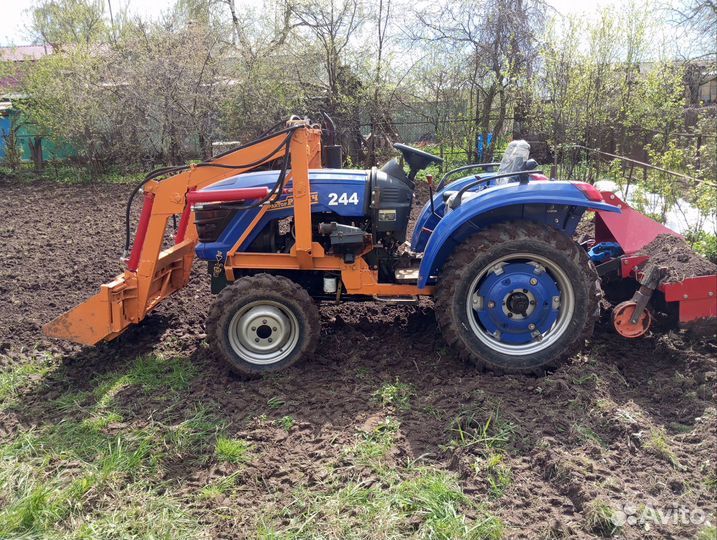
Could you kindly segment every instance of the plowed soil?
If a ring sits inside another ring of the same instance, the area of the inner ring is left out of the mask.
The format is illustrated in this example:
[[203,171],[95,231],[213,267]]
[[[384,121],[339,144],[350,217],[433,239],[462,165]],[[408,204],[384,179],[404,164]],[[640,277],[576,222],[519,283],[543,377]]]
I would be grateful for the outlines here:
[[[204,344],[204,321],[211,299],[205,267],[197,263],[190,286],[163,304],[142,323],[112,343],[90,348],[43,338],[40,325],[98,291],[98,286],[118,273],[123,240],[123,206],[132,186],[106,184],[71,186],[43,183],[14,184],[0,179],[4,200],[0,236],[0,360],[4,371],[43,357],[52,358],[55,373],[22,393],[15,404],[0,411],[0,440],[9,440],[21,430],[38,429],[67,420],[68,410],[44,406],[67,391],[92,391],[92,380],[123,368],[145,353],[188,359],[197,369],[179,403],[167,408],[162,396],[126,391],[114,396],[124,414],[123,424],[106,428],[118,430],[145,425],[149,420],[175,424],[200,405],[209,407],[233,435],[254,444],[256,459],[237,474],[237,488],[220,497],[196,497],[202,487],[234,470],[228,465],[190,452],[161,468],[162,486],[178,494],[213,537],[254,537],[262,518],[279,509],[290,517],[299,487],[316,494],[328,488],[327,477],[371,483],[374,472],[346,466],[344,451],[388,414],[400,421],[395,447],[386,458],[387,467],[398,468],[416,460],[430,468],[455,474],[464,493],[506,523],[504,538],[597,538],[611,533],[595,519],[603,505],[618,511],[628,508],[627,517],[646,507],[664,511],[683,508],[697,517],[624,522],[615,534],[627,538],[693,538],[715,520],[717,433],[717,344],[713,341],[694,343],[673,332],[630,341],[617,336],[603,319],[585,350],[546,378],[491,375],[462,364],[440,339],[430,299],[415,306],[391,306],[380,303],[322,305],[322,337],[317,355],[279,374],[256,381],[240,382],[218,363]],[[508,428],[502,461],[511,479],[498,495],[476,464],[483,454],[480,445],[450,444],[457,439],[456,419],[463,419],[463,432],[474,432],[496,417]],[[397,381],[410,385],[412,396],[404,407],[376,399],[379,388]],[[290,415],[294,426],[283,430],[276,422]]]
[[675,282],[682,281],[687,278],[717,274],[717,266],[708,260],[692,251],[690,247],[684,239],[666,234],[660,234],[635,255],[646,255],[650,257],[645,266],[645,271],[650,266],[655,266],[664,269],[663,282]]

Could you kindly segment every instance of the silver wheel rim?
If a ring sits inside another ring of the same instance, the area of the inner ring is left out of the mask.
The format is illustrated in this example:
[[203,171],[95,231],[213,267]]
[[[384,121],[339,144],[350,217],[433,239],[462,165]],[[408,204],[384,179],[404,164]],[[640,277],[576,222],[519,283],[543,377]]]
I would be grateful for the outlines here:
[[[563,269],[551,260],[542,256],[530,253],[517,253],[500,257],[481,270],[471,283],[466,300],[466,306],[469,324],[474,335],[484,344],[494,351],[511,356],[523,356],[537,353],[550,347],[565,333],[573,317],[575,306],[575,295],[572,285]],[[501,342],[482,326],[473,309],[473,296],[478,289],[484,277],[495,268],[503,263],[520,262],[535,263],[543,267],[555,281],[560,292],[560,305],[558,318],[550,329],[542,334],[539,340],[521,345],[506,344]]]
[[299,340],[299,325],[296,316],[282,304],[273,301],[263,300],[249,303],[236,312],[230,321],[228,329],[228,340],[234,352],[245,361],[257,365],[267,365],[279,362],[287,357],[295,348]]

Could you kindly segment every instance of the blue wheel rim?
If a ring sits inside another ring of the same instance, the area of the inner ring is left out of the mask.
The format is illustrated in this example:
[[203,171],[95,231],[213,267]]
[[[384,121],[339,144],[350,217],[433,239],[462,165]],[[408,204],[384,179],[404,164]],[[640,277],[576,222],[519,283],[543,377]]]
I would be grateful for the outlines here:
[[517,253],[499,258],[480,271],[471,283],[466,304],[471,329],[479,340],[495,351],[509,355],[525,355],[537,353],[549,347],[566,332],[575,308],[575,297],[572,285],[565,271],[555,262],[545,257],[528,253]]

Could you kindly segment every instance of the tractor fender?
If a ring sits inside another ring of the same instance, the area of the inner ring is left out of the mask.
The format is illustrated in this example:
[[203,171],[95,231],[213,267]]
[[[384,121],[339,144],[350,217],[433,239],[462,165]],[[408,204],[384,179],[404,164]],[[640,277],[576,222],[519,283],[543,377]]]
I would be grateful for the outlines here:
[[524,184],[513,183],[492,187],[482,191],[453,210],[445,214],[432,231],[424,252],[419,271],[418,287],[422,288],[439,276],[441,268],[454,249],[467,237],[489,226],[499,222],[524,220],[552,226],[571,238],[585,210],[597,210],[607,212],[620,212],[618,207],[602,202],[589,199],[574,183],[566,181],[543,181]]

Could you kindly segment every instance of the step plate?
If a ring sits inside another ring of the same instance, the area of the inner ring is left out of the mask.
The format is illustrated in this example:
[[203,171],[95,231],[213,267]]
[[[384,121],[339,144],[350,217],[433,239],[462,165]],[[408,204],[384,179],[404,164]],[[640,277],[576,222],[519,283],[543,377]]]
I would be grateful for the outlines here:
[[417,283],[419,276],[419,268],[409,268],[407,269],[400,269],[396,270],[395,274],[395,278],[398,283]]

